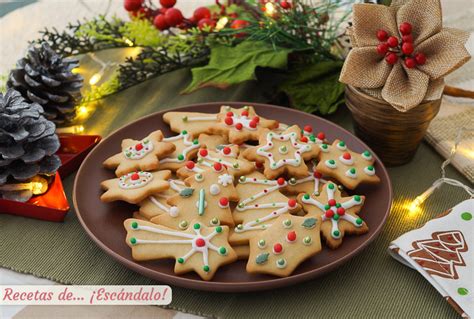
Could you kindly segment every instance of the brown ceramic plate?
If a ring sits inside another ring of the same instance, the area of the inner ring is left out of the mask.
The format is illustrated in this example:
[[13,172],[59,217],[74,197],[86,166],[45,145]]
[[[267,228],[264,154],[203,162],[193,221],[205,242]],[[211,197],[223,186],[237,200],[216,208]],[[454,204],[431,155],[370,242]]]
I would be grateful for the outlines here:
[[[239,261],[220,268],[212,280],[207,282],[202,280],[193,272],[179,277],[173,273],[174,260],[164,260],[145,262],[136,262],[132,260],[130,248],[125,243],[126,233],[122,222],[131,216],[136,207],[122,202],[116,202],[109,204],[102,203],[99,198],[102,192],[99,186],[100,182],[114,177],[113,172],[102,168],[101,164],[105,159],[119,151],[121,140],[127,138],[141,139],[153,130],[161,129],[167,137],[173,134],[162,120],[163,112],[159,112],[138,120],[116,131],[101,142],[86,158],[79,170],[75,182],[73,194],[73,201],[79,219],[89,236],[107,253],[127,267],[148,277],[167,284],[202,290],[229,292],[240,292],[270,289],[294,284],[312,279],[338,267],[360,252],[375,239],[382,229],[390,210],[392,199],[391,184],[386,170],[379,158],[375,156],[377,173],[382,182],[376,186],[360,186],[356,192],[367,196],[366,203],[361,215],[369,226],[370,231],[362,236],[345,237],[342,247],[333,251],[324,246],[322,252],[300,265],[290,277],[280,278],[267,275],[248,274],[245,270],[246,261]],[[312,125],[316,130],[325,132],[329,142],[337,138],[344,140],[351,149],[361,152],[369,148],[365,144],[351,133],[332,123],[316,116],[292,109],[263,104],[230,102],[192,105],[172,110],[217,113],[222,104],[238,107],[253,105],[261,116],[275,119],[287,124]]]

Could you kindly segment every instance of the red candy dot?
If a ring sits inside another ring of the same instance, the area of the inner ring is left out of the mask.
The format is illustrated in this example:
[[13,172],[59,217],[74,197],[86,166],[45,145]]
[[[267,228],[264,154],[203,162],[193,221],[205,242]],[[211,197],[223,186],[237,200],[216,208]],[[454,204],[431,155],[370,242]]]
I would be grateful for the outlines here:
[[392,36],[388,38],[387,43],[390,47],[397,47],[398,45],[398,38],[397,38],[393,36]]
[[220,205],[222,206],[226,206],[230,203],[229,202],[228,198],[224,197],[221,197],[219,200]]
[[222,164],[217,162],[216,164],[215,162],[213,166],[215,171],[221,171],[223,167]]
[[336,204],[336,200],[334,199],[330,199],[329,198],[328,203],[330,206],[335,206]]
[[309,132],[307,133],[311,133],[313,130],[311,126],[310,125],[306,125],[305,127],[304,125],[304,131]]
[[231,152],[231,148],[229,147],[224,147],[223,149],[223,153],[226,155],[230,154]]
[[296,239],[296,232],[294,231],[292,231],[288,233],[287,236],[287,240],[291,242],[295,241]]
[[338,209],[337,207],[337,213],[340,215],[344,215],[345,213],[345,209],[343,207],[339,207]]
[[205,149],[201,149],[199,152],[199,154],[200,156],[205,157],[208,155],[208,151]]
[[319,132],[317,135],[317,138],[320,140],[324,140],[325,138],[325,134],[323,132]]
[[229,126],[233,124],[233,120],[232,117],[226,117],[225,120],[224,119],[226,125],[230,125]]
[[300,141],[301,139],[301,142],[307,143],[305,142],[308,142],[308,138],[306,136],[302,136],[304,137],[301,137]]
[[379,41],[385,41],[387,39],[388,35],[388,33],[384,30],[381,29],[377,31],[376,36]]
[[196,239],[195,243],[197,247],[201,247],[205,246],[205,240],[203,238],[200,238]]
[[191,170],[195,167],[195,163],[193,161],[189,161],[185,164],[187,169]]
[[243,112],[242,110],[241,116],[245,116],[248,117],[249,113],[248,111],[244,110]]
[[291,207],[295,207],[297,203],[295,199],[289,199],[288,202],[288,206]]
[[252,120],[251,122],[250,120],[249,126],[252,128],[256,128],[258,123],[256,121]]
[[280,243],[276,243],[273,247],[273,251],[276,253],[281,253],[283,249],[282,245]]
[[281,177],[277,179],[278,186],[279,185],[281,186],[285,184],[285,179]]
[[252,120],[252,121],[256,121],[254,122],[259,123],[260,119],[259,116],[254,116]]
[[313,174],[314,177],[319,179],[322,178],[322,174],[319,172],[315,171]]
[[140,179],[140,177],[138,173],[135,173],[131,175],[131,180],[136,180]]
[[238,130],[242,130],[243,126],[242,123],[237,123],[235,126],[236,129]]
[[345,152],[343,155],[343,158],[347,160],[350,160],[351,158],[351,154],[349,152]]
[[135,150],[138,151],[142,150],[143,149],[143,145],[140,143],[135,145]]
[[233,112],[227,112],[226,115],[228,117],[232,117],[234,115]]
[[333,210],[329,209],[330,210],[326,210],[325,215],[326,218],[331,218],[335,215],[334,214]]

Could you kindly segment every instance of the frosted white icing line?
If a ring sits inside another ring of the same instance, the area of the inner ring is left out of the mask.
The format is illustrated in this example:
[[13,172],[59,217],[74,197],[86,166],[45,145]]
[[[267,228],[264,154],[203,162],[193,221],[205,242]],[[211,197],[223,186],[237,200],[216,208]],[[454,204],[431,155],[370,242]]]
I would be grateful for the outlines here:
[[148,138],[144,139],[138,143],[125,149],[123,153],[125,157],[132,160],[136,160],[141,159],[151,152],[154,148],[153,141],[152,143]]
[[[160,160],[160,163],[181,163],[185,161],[189,152],[195,149],[200,147],[200,144],[198,143],[195,144],[191,139],[191,135],[188,133],[182,134],[184,133],[180,133],[179,135],[171,137],[165,138],[164,137],[163,141],[168,142],[173,142],[182,139],[184,144],[187,147],[182,150],[181,154],[184,158],[181,160],[177,158],[179,157],[167,157]],[[180,155],[179,153],[178,156]]]
[[[152,173],[140,171],[141,172],[132,172],[122,176],[119,179],[119,187],[123,189],[133,189],[140,188],[148,184],[153,178],[153,177]],[[131,179],[133,178],[131,177],[137,174],[139,178],[135,180]]]

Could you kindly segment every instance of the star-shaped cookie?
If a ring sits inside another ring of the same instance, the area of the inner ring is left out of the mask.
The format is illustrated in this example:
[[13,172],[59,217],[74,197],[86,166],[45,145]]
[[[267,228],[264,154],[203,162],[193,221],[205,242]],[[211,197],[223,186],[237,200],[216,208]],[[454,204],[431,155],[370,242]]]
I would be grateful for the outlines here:
[[301,131],[299,127],[295,125],[289,128],[282,133],[278,133],[267,130],[261,133],[258,147],[246,149],[243,153],[243,157],[251,161],[258,161],[264,163],[264,175],[269,179],[273,179],[285,173],[292,177],[299,178],[308,176],[308,168],[305,161],[316,157],[320,153],[319,144],[305,142],[301,140]]
[[327,183],[327,180],[323,178],[322,174],[316,170],[316,165],[317,164],[313,163],[309,165],[312,167],[310,171],[306,177],[300,178],[291,177],[288,181],[288,186],[284,190],[285,194],[297,195],[303,193],[319,195],[321,188],[323,184]]
[[159,159],[171,154],[175,150],[175,146],[171,143],[163,142],[163,136],[162,132],[158,130],[153,132],[141,141],[130,139],[123,140],[121,146],[122,152],[112,156],[104,161],[103,166],[109,169],[116,169],[115,174],[119,177],[128,173],[139,170],[148,171],[159,169]]
[[174,144],[176,148],[175,148],[174,152],[168,155],[160,160],[160,169],[168,169],[174,172],[185,165],[188,160],[194,159],[198,150],[201,146],[198,139],[193,139],[192,135],[185,130],[183,130],[180,134],[175,136],[169,137],[163,139],[164,142],[168,142]]
[[167,181],[171,176],[171,171],[167,170],[162,171],[149,172],[141,171],[133,172],[120,176],[122,177],[106,180],[101,183],[101,188],[105,191],[100,198],[104,202],[109,202],[121,200],[132,204],[136,204],[142,201],[152,194],[155,194],[164,191],[170,187]]
[[211,133],[209,128],[218,124],[218,119],[217,114],[204,113],[194,112],[168,112],[163,115],[163,119],[165,123],[169,124],[172,131],[179,133],[185,130],[193,136],[198,136],[202,133]]
[[186,230],[177,230],[137,219],[128,219],[124,222],[124,226],[127,232],[126,243],[132,250],[132,256],[134,260],[141,261],[175,258],[176,260],[174,270],[176,274],[180,275],[194,270],[202,279],[207,280],[211,279],[220,266],[233,262],[238,258],[236,254],[228,242],[228,234],[229,230],[227,226],[218,226],[210,227],[196,221],[191,221],[191,226]]
[[328,246],[333,249],[337,248],[342,244],[342,240],[345,234],[355,234],[359,235],[368,232],[368,226],[358,215],[363,205],[365,198],[364,196],[356,195],[349,197],[342,197],[338,187],[332,182],[328,182],[323,188],[323,190],[319,196],[307,194],[300,194],[297,201],[302,205],[304,210],[308,213],[306,216],[314,216],[321,219],[321,230],[322,234],[325,239]]
[[177,214],[177,207],[168,205],[167,200],[171,197],[177,194],[185,188],[187,187],[183,181],[175,179],[169,179],[168,182],[169,182],[170,188],[160,193],[152,194],[144,200],[137,204],[140,206],[139,214],[147,220],[152,220],[156,216],[163,214],[168,214],[172,215]]

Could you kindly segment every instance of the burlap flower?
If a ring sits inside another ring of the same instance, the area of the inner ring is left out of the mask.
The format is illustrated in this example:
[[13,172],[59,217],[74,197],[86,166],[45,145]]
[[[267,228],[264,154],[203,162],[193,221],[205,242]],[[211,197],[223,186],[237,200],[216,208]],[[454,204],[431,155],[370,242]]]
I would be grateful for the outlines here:
[[[424,100],[432,100],[440,97],[444,86],[443,78],[469,60],[470,56],[465,47],[469,34],[460,30],[442,27],[442,16],[440,0],[410,0],[408,1],[394,1],[390,7],[372,4],[355,4],[353,8],[353,25],[350,31],[351,40],[353,48],[348,55],[341,72],[340,81],[358,88],[362,89],[372,95],[379,96],[398,110],[404,112],[418,105]],[[379,40],[378,30],[384,30],[388,36],[396,37],[399,44],[395,47],[389,47],[389,51],[385,54],[378,46],[382,43],[389,43]],[[400,26],[407,22],[410,27],[410,40],[414,51],[410,54],[405,54],[402,49],[404,38]],[[422,53],[426,59],[419,64],[415,62],[415,57],[418,53]],[[391,63],[387,62],[387,56],[392,52],[397,56],[392,58]],[[407,62],[407,58],[412,60]]]

